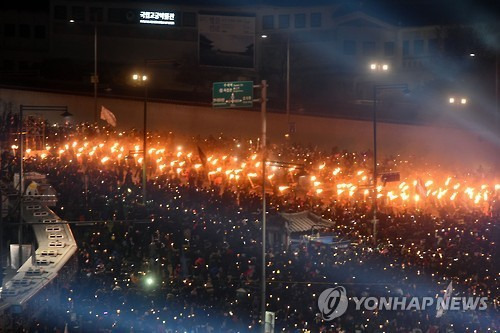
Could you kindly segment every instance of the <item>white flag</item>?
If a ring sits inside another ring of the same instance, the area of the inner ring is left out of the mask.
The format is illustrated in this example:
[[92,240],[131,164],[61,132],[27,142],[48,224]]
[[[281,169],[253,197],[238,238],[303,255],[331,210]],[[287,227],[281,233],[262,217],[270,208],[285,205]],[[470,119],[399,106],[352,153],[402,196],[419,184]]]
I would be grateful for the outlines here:
[[452,283],[451,281],[446,289],[444,296],[442,300],[442,304],[438,299],[437,309],[436,318],[440,318],[444,313],[444,311],[448,308],[449,300],[453,290]]
[[101,119],[104,120],[110,125],[114,127],[116,127],[116,123],[117,124],[115,115],[109,110],[106,107],[102,106],[101,109]]

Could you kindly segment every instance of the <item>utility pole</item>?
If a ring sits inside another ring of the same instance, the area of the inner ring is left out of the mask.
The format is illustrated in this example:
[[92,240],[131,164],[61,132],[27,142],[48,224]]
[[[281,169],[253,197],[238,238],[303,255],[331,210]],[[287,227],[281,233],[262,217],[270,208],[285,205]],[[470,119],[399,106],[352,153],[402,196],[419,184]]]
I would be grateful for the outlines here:
[[[500,131],[500,119],[499,98],[499,64],[499,52],[498,48],[493,50],[495,58],[494,60],[495,62],[495,71],[494,75],[495,85],[495,111],[494,109],[495,114],[496,124],[496,129],[494,125],[494,128],[497,132]],[[495,37],[496,43],[497,46],[500,42],[500,34],[497,33]]]
[[[4,248],[3,233],[4,229],[3,212],[3,194],[0,188],[0,288],[2,287],[3,283],[3,278],[4,256]],[[2,181],[3,177],[2,172],[3,174],[3,167],[4,161],[2,160],[1,151],[0,152],[0,182]]]
[[97,97],[97,94],[99,79],[97,72],[97,23],[94,17],[94,73],[93,77],[94,93],[94,122],[97,123],[99,116]]
[[19,259],[19,268],[21,267],[23,251],[22,249],[23,241],[23,220],[24,222],[23,213],[23,200],[24,178],[24,161],[23,163],[24,148],[23,127],[24,123],[23,118],[24,120],[23,112],[24,114],[24,106],[20,104],[19,127],[19,143],[20,141],[19,150],[20,157],[19,164],[19,199],[19,216],[18,239],[19,247],[18,251]]
[[[97,55],[98,51],[97,40],[98,42],[97,16],[95,13],[91,13],[91,18],[94,23],[94,34],[93,38],[94,40],[93,44],[94,52],[94,69],[93,74],[90,78],[90,82],[93,84],[94,106],[94,113],[93,117],[96,124],[99,119],[99,115],[97,99],[97,94],[99,79],[97,71],[97,64],[98,60]],[[70,19],[69,21],[70,25],[75,23],[75,19]]]
[[373,240],[375,247],[377,243],[377,221],[378,223],[377,216],[377,182],[377,87],[376,84],[373,88],[373,151],[373,210]]
[[147,146],[147,116],[148,94],[148,87],[150,78],[148,76],[148,65],[171,64],[175,64],[175,59],[145,59],[144,61],[143,74],[133,74],[133,80],[140,81],[144,88],[143,121],[143,154],[142,177],[143,205],[146,205],[147,199],[147,191],[146,187],[147,181],[147,161],[148,157]]
[[[142,176],[142,181],[143,199],[143,203],[145,207],[147,200],[146,194],[147,196],[147,191],[146,187],[147,181],[147,115],[148,93],[148,82],[144,81],[144,99],[143,122],[143,153]],[[144,68],[146,74],[147,72],[147,68],[148,62],[146,59],[144,62]]]
[[261,91],[261,124],[262,136],[261,140],[262,160],[262,265],[261,288],[261,314],[263,329],[262,331],[265,333],[266,305],[266,192],[265,188],[266,176],[266,167],[267,151],[266,147],[267,135],[267,118],[266,114],[267,110],[267,80],[262,80],[260,85]]
[[286,65],[286,108],[287,124],[288,128],[287,133],[290,134],[291,125],[290,118],[290,33],[288,33],[287,36],[287,44]]
[[[265,332],[266,308],[266,191],[265,187],[266,179],[266,169],[267,151],[266,147],[267,137],[267,90],[268,86],[266,80],[262,80],[260,85],[256,85],[251,81],[214,82],[213,86],[212,95],[213,100],[212,104],[214,108],[252,107],[254,102],[261,102],[261,137],[260,148],[262,156],[262,243],[261,274],[261,322],[262,332]],[[253,90],[260,87],[261,91],[260,99],[253,99]]]

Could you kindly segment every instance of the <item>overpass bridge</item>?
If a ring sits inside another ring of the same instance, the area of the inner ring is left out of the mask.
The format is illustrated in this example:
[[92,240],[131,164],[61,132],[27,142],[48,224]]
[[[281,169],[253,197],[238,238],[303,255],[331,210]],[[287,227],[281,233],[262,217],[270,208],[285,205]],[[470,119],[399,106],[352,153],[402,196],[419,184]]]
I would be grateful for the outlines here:
[[46,181],[45,176],[37,173],[25,173],[25,184],[35,180],[38,184],[39,194],[24,195],[19,206],[22,211],[23,223],[32,226],[38,247],[34,252],[17,270],[11,278],[5,281],[1,291],[0,314],[8,310],[14,312],[21,311],[30,299],[57,277],[59,272],[75,253],[77,249],[77,245],[69,224],[65,223],[49,206],[54,206],[57,201],[54,190]]

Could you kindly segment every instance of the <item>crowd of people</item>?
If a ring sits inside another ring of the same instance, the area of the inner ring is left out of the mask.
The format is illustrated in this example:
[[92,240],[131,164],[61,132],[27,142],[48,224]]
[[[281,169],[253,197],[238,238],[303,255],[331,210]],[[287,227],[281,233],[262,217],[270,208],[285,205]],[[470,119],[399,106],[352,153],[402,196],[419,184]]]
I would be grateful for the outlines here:
[[[258,141],[220,137],[208,138],[179,138],[170,133],[149,135],[147,199],[144,205],[141,181],[142,160],[139,132],[121,133],[80,124],[63,139],[49,136],[45,152],[27,152],[25,169],[45,174],[58,193],[57,214],[66,220],[87,222],[72,228],[78,243],[78,268],[73,278],[59,287],[57,293],[38,295],[46,303],[40,312],[21,324],[32,331],[45,332],[68,327],[69,332],[251,332],[260,330],[261,222],[261,184],[258,179]],[[379,231],[375,246],[372,231],[372,210],[369,169],[372,162],[370,152],[322,151],[316,148],[293,145],[275,145],[269,151],[269,160],[287,161],[286,167],[273,161],[268,167],[268,217],[284,212],[312,211],[323,218],[335,222],[335,226],[327,231],[351,242],[349,247],[341,249],[303,240],[297,245],[275,244],[266,250],[267,310],[275,313],[275,332],[494,332],[499,329],[497,268],[498,210],[497,170],[486,170],[443,173],[399,156],[381,161],[381,167],[389,171],[405,169],[399,182],[382,184],[376,193],[379,198]],[[452,280],[456,296],[488,297],[488,309],[484,311],[448,311],[438,319],[435,308],[422,311],[358,311],[351,305],[343,316],[328,322],[322,319],[317,304],[319,295],[324,289],[337,285],[345,286],[349,296],[440,296]],[[16,169],[15,146],[4,155],[6,173]],[[432,180],[420,179],[431,174],[436,175]]]

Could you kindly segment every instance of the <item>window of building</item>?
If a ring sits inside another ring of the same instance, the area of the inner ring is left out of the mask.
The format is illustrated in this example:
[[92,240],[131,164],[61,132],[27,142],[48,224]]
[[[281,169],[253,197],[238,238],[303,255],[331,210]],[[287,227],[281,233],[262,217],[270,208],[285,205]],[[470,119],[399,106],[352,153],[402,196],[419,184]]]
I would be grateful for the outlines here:
[[322,18],[321,13],[311,13],[310,18],[310,26],[313,27],[321,27],[322,23]]
[[76,21],[84,21],[85,19],[85,7],[81,6],[73,6],[71,9],[71,19],[75,20]]
[[19,36],[22,38],[30,38],[30,26],[27,24],[21,24],[19,27]]
[[282,29],[288,29],[290,25],[290,16],[288,15],[279,15],[279,28]]
[[188,27],[195,27],[196,25],[196,13],[190,12],[183,12],[182,17],[182,22],[183,26]]
[[14,37],[16,34],[16,25],[14,24],[5,24],[4,29],[4,33],[5,37]]
[[363,55],[367,56],[371,56],[375,55],[376,47],[376,45],[374,41],[364,41],[362,45],[363,49]]
[[263,15],[262,28],[265,29],[274,29],[274,16],[272,15],[265,15],[264,17]]
[[305,14],[295,14],[295,28],[305,28],[306,22],[306,18]]
[[409,56],[410,54],[410,44],[408,40],[404,40],[403,43],[403,56]]
[[439,54],[439,40],[436,38],[432,39],[429,39],[428,44],[429,52],[431,55],[435,55]]
[[57,5],[58,6],[54,6],[54,19],[59,20],[66,20],[67,18],[67,10],[65,6]]
[[424,40],[414,40],[413,47],[415,56],[416,55],[422,55],[424,52]]
[[384,45],[384,55],[387,56],[394,56],[395,52],[395,43],[393,42],[385,42]]
[[34,27],[34,37],[37,39],[42,39],[46,38],[46,30],[45,26],[39,25],[38,25]]
[[103,8],[97,7],[91,7],[90,10],[90,16],[89,18],[91,22],[103,22]]
[[355,55],[356,53],[356,42],[352,40],[345,40],[343,47],[345,56],[346,55]]

